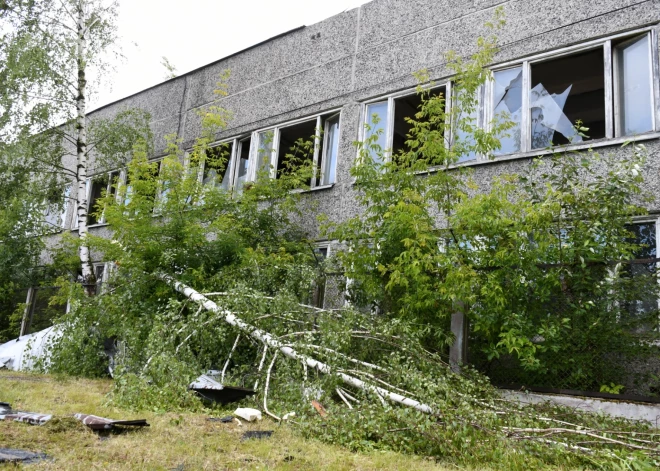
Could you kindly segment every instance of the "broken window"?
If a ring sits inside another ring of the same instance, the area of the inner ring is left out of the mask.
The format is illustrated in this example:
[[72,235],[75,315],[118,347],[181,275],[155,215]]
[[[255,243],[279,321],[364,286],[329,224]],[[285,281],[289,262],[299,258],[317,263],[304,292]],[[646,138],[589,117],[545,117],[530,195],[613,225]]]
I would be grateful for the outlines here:
[[531,86],[530,97],[532,149],[546,148],[552,145],[582,142],[582,138],[575,129],[575,123],[579,120],[586,129],[590,140],[604,138],[606,129],[605,106],[604,64],[602,48],[597,49],[535,64],[531,68]]
[[522,96],[522,87],[523,71],[522,67],[517,67],[493,72],[493,99],[492,97],[494,119],[499,123],[508,121],[513,124],[503,135],[499,136],[501,147],[495,154],[507,154],[521,151]]
[[414,118],[422,103],[422,98],[420,94],[414,94],[405,96],[400,98],[394,99],[394,114],[392,136],[392,155],[394,156],[402,152],[410,150],[406,143],[411,126],[406,120],[410,118]]
[[[547,148],[556,145],[576,144],[597,139],[632,136],[656,130],[657,125],[654,113],[655,101],[653,86],[655,58],[653,54],[651,36],[648,32],[640,35],[595,41],[576,52],[558,57],[526,60],[521,64],[493,72],[488,110],[495,125],[507,118],[514,126],[500,135],[501,147],[494,155],[509,154]],[[579,120],[585,129],[582,137],[575,127]],[[523,102],[529,100],[528,104],[523,110]]]
[[650,36],[647,34],[619,42],[613,46],[613,67],[615,74],[615,107],[617,136],[631,136],[654,130],[653,111],[652,66],[652,60]]

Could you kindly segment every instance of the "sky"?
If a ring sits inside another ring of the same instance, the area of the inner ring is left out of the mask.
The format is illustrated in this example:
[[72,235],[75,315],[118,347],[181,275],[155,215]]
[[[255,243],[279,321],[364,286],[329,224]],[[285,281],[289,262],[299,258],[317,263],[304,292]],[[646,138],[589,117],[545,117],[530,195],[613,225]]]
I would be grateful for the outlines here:
[[164,55],[175,68],[178,76],[277,35],[303,25],[309,25],[367,2],[369,0],[333,0],[329,1],[293,0],[121,0],[118,21],[121,49],[124,59],[115,64],[115,70],[89,105],[93,109],[123,98],[164,81],[168,72],[161,63]]

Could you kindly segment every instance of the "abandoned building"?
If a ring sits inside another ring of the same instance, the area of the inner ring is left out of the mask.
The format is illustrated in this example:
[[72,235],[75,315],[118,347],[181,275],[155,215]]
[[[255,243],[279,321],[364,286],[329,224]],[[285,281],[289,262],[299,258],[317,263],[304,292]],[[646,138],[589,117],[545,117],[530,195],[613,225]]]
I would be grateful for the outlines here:
[[[323,143],[313,157],[320,176],[312,181],[307,197],[318,204],[306,223],[311,234],[318,231],[317,213],[324,213],[332,220],[341,220],[359,211],[350,170],[358,154],[353,142],[362,139],[366,124],[376,114],[380,119],[375,128],[383,130],[379,144],[395,151],[405,145],[406,125],[404,118],[413,114],[419,104],[414,73],[425,68],[441,93],[451,97],[452,79],[444,56],[451,49],[465,58],[475,51],[477,37],[490,34],[484,25],[493,18],[495,8],[502,8],[507,23],[499,34],[499,51],[492,66],[493,78],[480,90],[478,124],[485,127],[497,112],[508,110],[516,126],[495,156],[465,155],[460,164],[473,167],[476,182],[486,188],[496,175],[525,172],[533,157],[546,153],[550,143],[568,144],[572,150],[592,148],[608,152],[629,152],[620,145],[630,139],[644,143],[649,153],[645,174],[645,193],[660,196],[660,71],[659,66],[660,0],[604,0],[596,2],[561,0],[376,0],[312,25],[301,27],[94,111],[90,118],[110,116],[132,106],[150,112],[156,148],[154,160],[165,155],[165,135],[176,133],[189,149],[201,132],[197,111],[212,104],[218,75],[229,69],[228,94],[220,104],[234,114],[227,128],[217,135],[217,144],[226,143],[232,155],[221,181],[225,189],[237,189],[255,177],[259,155],[269,155],[273,179],[284,169],[284,153],[296,139],[313,136],[318,128],[323,130]],[[90,208],[106,189],[125,178],[125,170],[120,169],[91,177],[87,189]],[[658,199],[646,217],[637,221],[651,242],[646,258],[657,257]],[[49,214],[52,224],[63,230],[76,230],[72,203],[63,214]],[[90,233],[101,234],[109,230],[103,219],[89,218]],[[591,130],[588,140],[575,135],[572,124],[579,119]],[[317,240],[324,255],[332,251],[332,241]],[[96,265],[98,279],[103,277],[104,264],[100,259]],[[337,300],[337,296],[325,296],[325,305]],[[211,169],[199,178],[214,178]],[[322,293],[316,301],[323,305]]]

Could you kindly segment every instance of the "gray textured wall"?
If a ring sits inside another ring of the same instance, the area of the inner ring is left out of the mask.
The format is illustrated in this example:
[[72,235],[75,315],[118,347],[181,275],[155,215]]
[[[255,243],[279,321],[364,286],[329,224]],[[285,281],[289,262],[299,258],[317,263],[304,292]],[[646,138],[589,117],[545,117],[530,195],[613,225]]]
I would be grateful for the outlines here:
[[[157,153],[162,153],[165,145],[163,135],[177,132],[189,146],[199,134],[199,120],[196,113],[211,103],[218,74],[228,68],[231,72],[228,95],[220,104],[235,114],[230,126],[217,137],[224,138],[335,108],[341,108],[341,139],[336,184],[331,188],[310,193],[309,198],[317,204],[308,221],[310,231],[315,232],[315,214],[326,213],[333,219],[341,219],[357,211],[349,170],[356,156],[352,142],[357,139],[360,126],[360,103],[366,99],[415,86],[413,72],[426,68],[435,80],[449,75],[443,55],[451,49],[465,57],[475,50],[477,37],[487,33],[483,24],[492,19],[495,7],[503,7],[507,23],[499,38],[501,46],[495,64],[660,22],[660,0],[376,0],[360,7],[284,35],[149,89],[96,111],[92,116],[107,116],[127,107],[140,107],[152,114]],[[476,166],[476,181],[485,186],[498,174],[521,171],[529,164],[529,158],[484,163]],[[660,142],[649,141],[650,158],[646,171],[648,192],[660,196]],[[603,151],[624,152],[611,145]]]

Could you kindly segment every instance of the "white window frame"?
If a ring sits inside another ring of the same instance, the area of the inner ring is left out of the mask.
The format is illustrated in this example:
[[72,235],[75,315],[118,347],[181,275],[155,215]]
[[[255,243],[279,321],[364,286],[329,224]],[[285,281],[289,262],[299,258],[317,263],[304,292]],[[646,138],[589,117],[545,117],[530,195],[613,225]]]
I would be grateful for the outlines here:
[[[366,138],[366,126],[371,124],[371,117],[368,113],[367,110],[370,105],[387,102],[387,125],[385,131],[385,135],[384,162],[390,162],[392,157],[392,150],[394,134],[395,100],[417,94],[417,87],[406,89],[398,92],[379,96],[362,102],[360,114],[360,126],[358,136],[358,141],[363,143]],[[430,90],[433,90],[445,87],[445,111],[448,116],[452,105],[452,99],[447,97],[452,97],[452,84],[450,79],[436,81]],[[448,146],[448,142],[445,138],[445,145]],[[480,105],[482,101],[481,95],[479,101]],[[483,114],[479,112],[479,117]],[[358,149],[358,155],[361,150]]]
[[[328,121],[339,116],[339,138],[341,143],[341,134],[342,130],[341,119],[341,109],[334,109],[328,111],[303,118],[285,122],[278,125],[256,130],[252,134],[248,180],[246,181],[255,181],[258,173],[258,168],[259,134],[267,132],[273,132],[272,137],[270,163],[270,178],[275,179],[277,176],[277,169],[281,129],[307,122],[316,121],[315,132],[315,141],[313,159],[314,172],[310,182],[310,189],[318,189],[332,187],[337,182],[317,183],[317,172],[318,168],[324,169],[328,152],[327,141],[325,141],[321,147],[322,138],[321,131],[326,132]],[[335,176],[339,158],[339,154],[335,163]]]
[[[491,68],[492,73],[521,66],[523,73],[522,96],[521,135],[520,150],[516,152],[496,155],[496,159],[524,154],[540,154],[547,153],[547,149],[531,149],[531,113],[529,99],[529,92],[531,88],[531,69],[532,65],[579,53],[601,49],[603,53],[603,63],[605,106],[605,138],[590,140],[584,142],[556,147],[575,149],[586,148],[600,143],[609,144],[616,142],[623,142],[650,135],[660,132],[660,91],[658,87],[659,74],[657,36],[656,26],[647,27],[590,41],[584,43],[499,64]],[[649,35],[650,47],[650,68],[652,89],[650,98],[652,110],[652,130],[635,136],[624,136],[619,134],[617,121],[619,100],[615,96],[616,75],[613,42],[618,39],[635,39],[645,34]],[[493,79],[487,82],[484,103],[484,112],[487,129],[492,129],[493,109]]]

